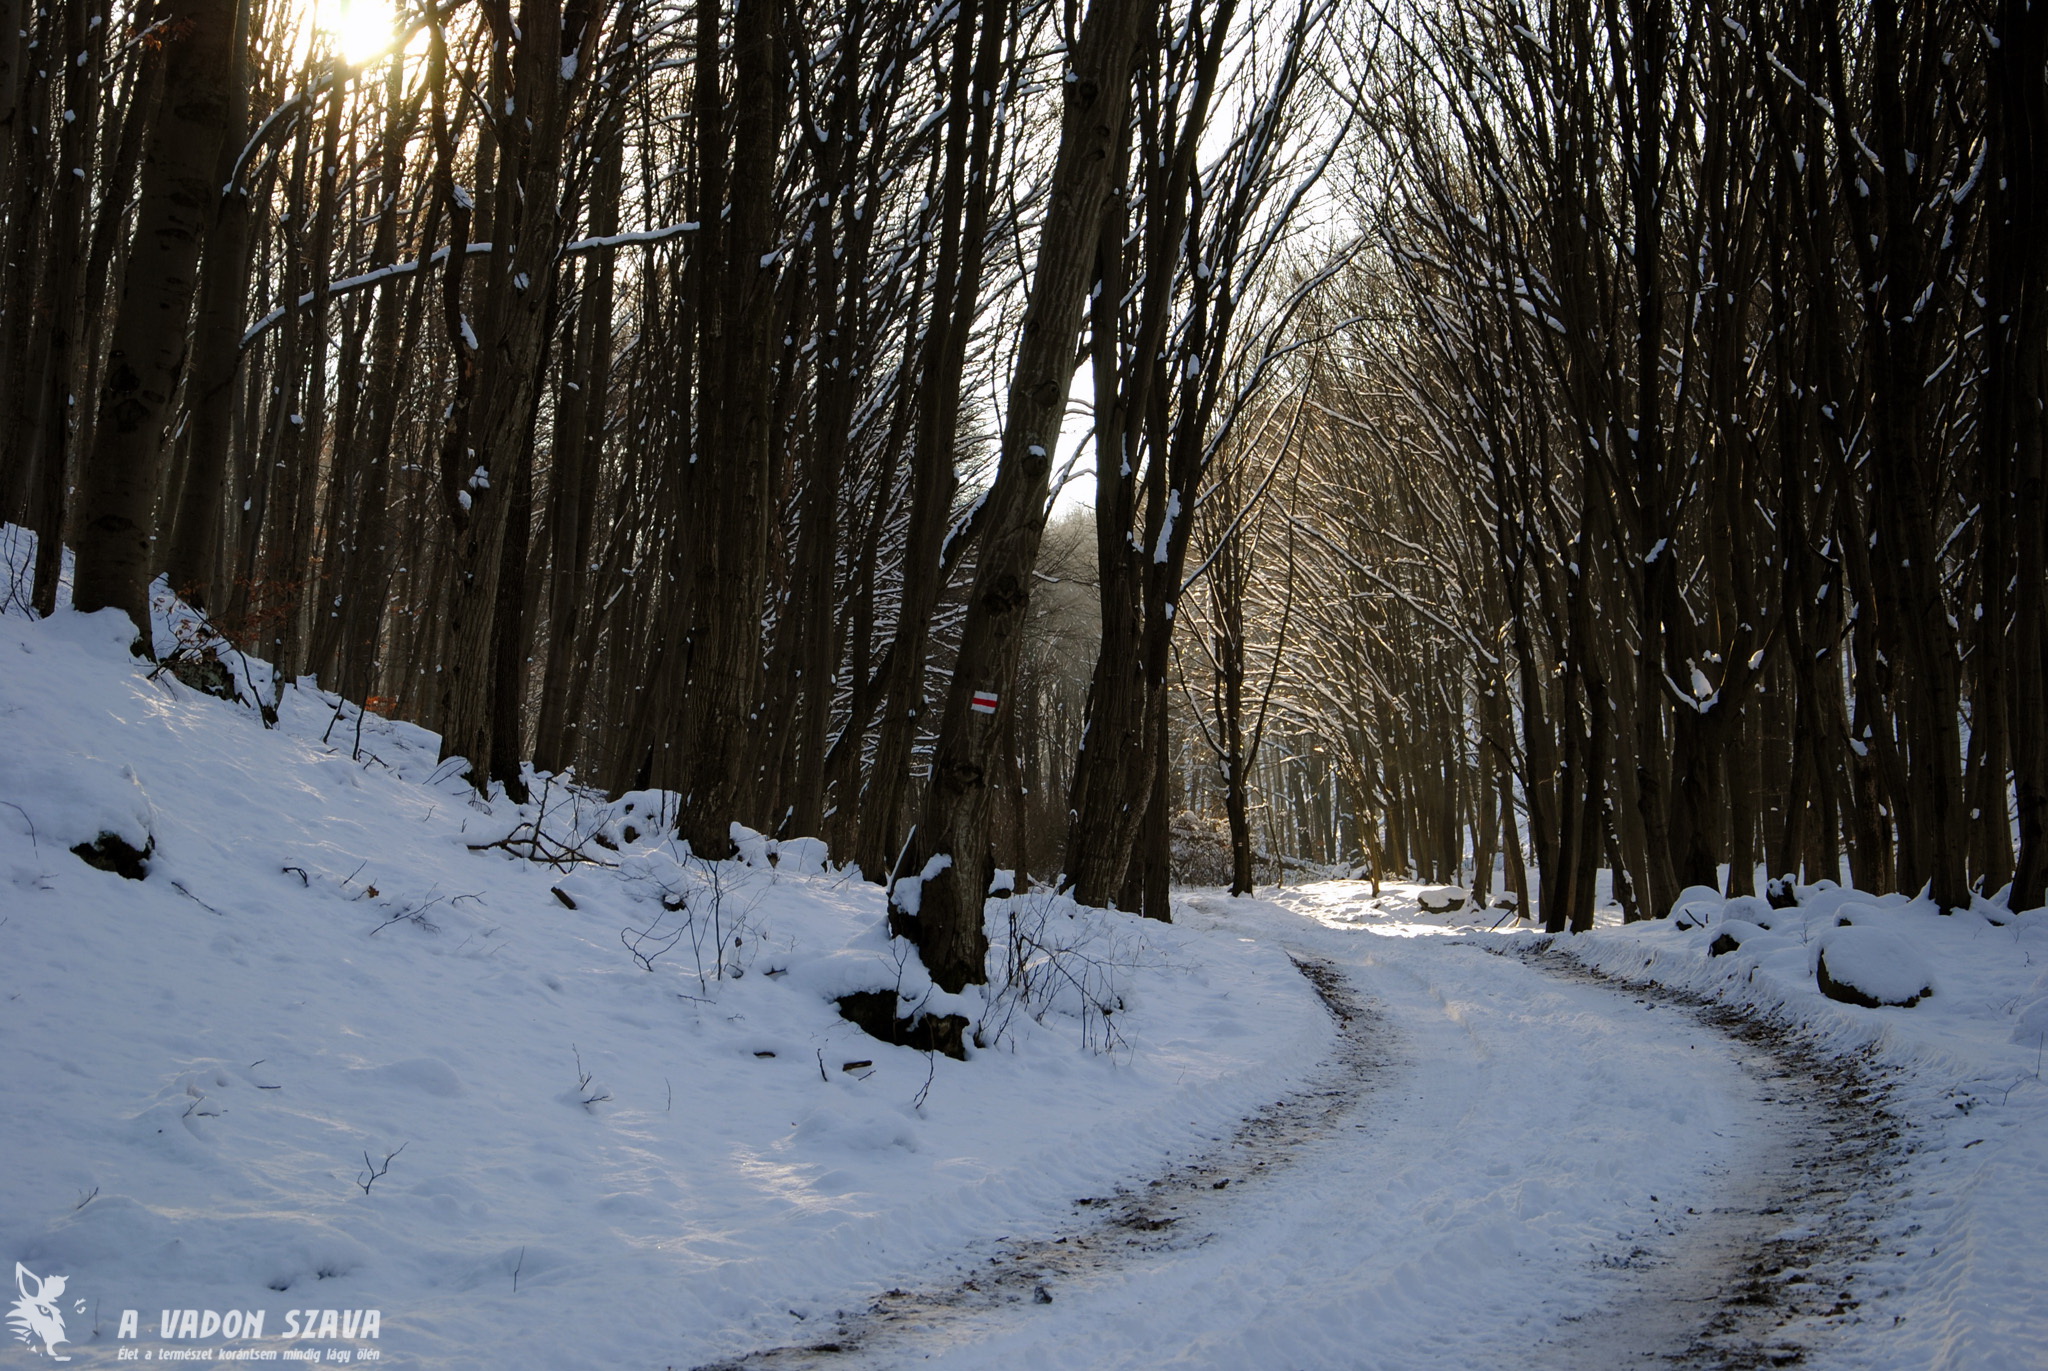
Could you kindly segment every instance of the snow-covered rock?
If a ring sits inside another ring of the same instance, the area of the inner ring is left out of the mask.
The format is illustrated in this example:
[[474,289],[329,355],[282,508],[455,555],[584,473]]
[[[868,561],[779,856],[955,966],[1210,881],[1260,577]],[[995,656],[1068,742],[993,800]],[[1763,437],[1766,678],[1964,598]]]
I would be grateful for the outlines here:
[[1712,925],[1715,936],[1707,948],[1711,956],[1722,956],[1738,950],[1751,939],[1764,936],[1767,929],[1757,924],[1734,919],[1723,919]]
[[1703,926],[1721,917],[1725,900],[1719,889],[1703,886],[1689,886],[1682,890],[1673,904],[1671,918],[1678,928],[1689,928]]
[[1737,920],[1767,929],[1776,927],[1781,916],[1779,911],[1773,908],[1767,900],[1754,896],[1739,896],[1730,898],[1724,903],[1720,916],[1720,921]]
[[1815,971],[1818,986],[1831,999],[1867,1007],[1910,1007],[1934,992],[1933,972],[1908,940],[1882,929],[1851,926],[1832,930],[1816,944]]
[[829,853],[825,841],[814,837],[798,837],[779,840],[772,845],[776,870],[786,873],[804,875],[818,875],[826,873]]

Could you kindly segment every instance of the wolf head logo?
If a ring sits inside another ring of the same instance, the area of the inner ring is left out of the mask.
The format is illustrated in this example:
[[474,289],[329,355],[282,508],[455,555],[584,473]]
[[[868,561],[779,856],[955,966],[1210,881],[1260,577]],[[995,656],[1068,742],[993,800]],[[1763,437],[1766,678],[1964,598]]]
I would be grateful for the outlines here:
[[22,1297],[15,1302],[7,1319],[19,1341],[33,1343],[40,1340],[44,1354],[59,1362],[67,1362],[71,1359],[57,1352],[58,1345],[66,1341],[64,1318],[58,1303],[65,1291],[68,1278],[59,1274],[41,1279],[17,1261],[15,1278]]

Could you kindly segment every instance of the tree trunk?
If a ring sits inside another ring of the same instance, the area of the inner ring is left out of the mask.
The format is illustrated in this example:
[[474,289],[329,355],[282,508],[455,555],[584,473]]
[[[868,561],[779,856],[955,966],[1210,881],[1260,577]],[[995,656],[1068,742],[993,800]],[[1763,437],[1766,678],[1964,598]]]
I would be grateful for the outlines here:
[[[883,675],[880,723],[856,851],[859,864],[873,879],[888,880],[903,841],[903,821],[911,792],[911,757],[916,736],[925,725],[925,680],[932,613],[948,579],[948,569],[965,549],[964,534],[948,542],[948,528],[957,491],[956,436],[967,347],[980,295],[986,233],[996,168],[990,164],[993,101],[973,99],[974,92],[995,90],[1002,48],[999,21],[1012,11],[1006,0],[964,0],[956,21],[951,102],[936,235],[939,239],[936,269],[929,291],[931,306],[919,366],[910,460],[911,506],[901,604]],[[974,33],[977,13],[983,30]]]
[[505,11],[487,9],[497,54],[492,61],[518,114],[493,120],[497,130],[492,245],[476,294],[477,326],[463,312],[460,264],[467,248],[469,203],[453,186],[444,110],[436,110],[438,169],[454,232],[444,295],[444,322],[463,369],[441,444],[439,496],[453,536],[454,564],[448,577],[445,622],[449,640],[438,677],[443,758],[466,757],[468,781],[482,793],[507,764],[495,750],[501,677],[496,658],[499,584],[521,461],[531,436],[561,248],[566,234],[559,195],[567,106],[586,76],[564,77],[564,41],[573,46],[583,35],[565,30],[558,0],[526,0],[516,27]]
[[[1030,584],[1047,510],[1050,468],[1074,368],[1074,353],[1114,151],[1125,126],[1131,55],[1143,5],[1137,0],[1093,0],[1070,57],[1061,137],[1011,384],[995,483],[987,497],[980,556],[920,822],[910,842],[906,873],[933,873],[921,885],[921,909],[914,914],[891,901],[893,916],[910,924],[934,982],[951,992],[984,980],[987,943],[982,914],[990,877],[987,819],[1001,713],[1011,702]],[[993,710],[977,704],[993,695]]]
[[[717,304],[701,324],[694,547],[690,560],[686,609],[689,625],[680,676],[679,724],[684,798],[678,831],[700,856],[722,859],[731,852],[730,825],[737,820],[760,822],[752,810],[751,739],[760,727],[764,591],[766,587],[773,442],[770,348],[776,332],[778,231],[773,214],[777,147],[784,103],[782,15],[778,0],[739,5],[734,22],[730,205],[707,285]],[[707,209],[718,201],[706,176]]]
[[156,500],[164,430],[188,354],[188,324],[203,233],[219,196],[214,181],[216,155],[231,113],[230,71],[235,22],[235,0],[180,0],[173,13],[179,21],[164,31],[165,64],[161,101],[143,168],[133,243],[125,266],[93,441],[81,474],[74,602],[81,611],[115,607],[129,614],[149,647],[148,589],[155,561]]

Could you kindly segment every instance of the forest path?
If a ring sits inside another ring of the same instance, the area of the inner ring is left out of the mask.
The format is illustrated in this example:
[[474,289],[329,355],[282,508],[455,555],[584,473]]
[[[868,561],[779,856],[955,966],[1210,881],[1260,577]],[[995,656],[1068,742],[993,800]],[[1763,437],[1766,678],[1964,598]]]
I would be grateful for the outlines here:
[[1390,923],[1348,925],[1315,903],[1193,896],[1182,917],[1284,945],[1339,1019],[1337,1043],[1314,1084],[1249,1118],[1233,1138],[1136,1192],[1080,1201],[1073,1224],[1053,1239],[1020,1244],[995,1237],[913,1290],[889,1290],[826,1338],[722,1365],[759,1367],[1386,1368],[1390,1371],[1667,1366],[1737,1369],[1807,1361],[1857,1305],[1851,1268],[1894,1135],[1857,1075],[1712,1009],[1607,983],[1562,956],[1490,956],[1492,942]]

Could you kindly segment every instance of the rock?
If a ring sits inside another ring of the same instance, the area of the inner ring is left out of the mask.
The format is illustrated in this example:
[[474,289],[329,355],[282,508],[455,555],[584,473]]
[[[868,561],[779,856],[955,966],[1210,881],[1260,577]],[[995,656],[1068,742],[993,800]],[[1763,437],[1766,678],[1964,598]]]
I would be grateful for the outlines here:
[[729,825],[729,835],[734,853],[750,867],[757,869],[769,869],[772,864],[770,860],[770,842],[764,835],[733,820]]
[[143,880],[147,873],[146,860],[154,853],[153,837],[139,850],[119,834],[103,830],[92,843],[75,845],[70,850],[89,865],[131,880]]
[[1459,886],[1445,886],[1423,890],[1416,899],[1423,910],[1433,913],[1445,913],[1466,907],[1471,901],[1470,892]]
[[1777,909],[1764,899],[1754,896],[1739,896],[1728,899],[1723,906],[1719,922],[1740,921],[1766,929],[1778,927]]
[[1721,917],[1724,898],[1718,890],[1703,886],[1689,886],[1682,890],[1673,904],[1671,915],[1674,925],[1681,929],[1703,927],[1715,922]]
[[842,1017],[878,1040],[926,1051],[936,1051],[959,1060],[966,1060],[965,1033],[970,1023],[964,1016],[921,1014],[910,1020],[896,1018],[897,996],[893,990],[879,990],[854,993],[839,997],[836,1004]]
[[190,651],[182,648],[166,658],[165,665],[175,678],[192,689],[232,702],[237,701],[239,694],[232,674],[220,658],[214,646],[210,644]]
[[1869,1008],[1886,1007],[1911,1007],[1934,991],[1932,972],[1911,944],[1891,933],[1868,927],[1842,927],[1829,932],[1820,944],[1815,966],[1818,988],[1830,999]]
[[1708,948],[1710,956],[1719,957],[1739,949],[1748,938],[1764,931],[1759,925],[1738,920],[1727,920],[1718,925],[1718,934]]
[[826,870],[829,853],[824,840],[813,837],[796,837],[776,841],[772,846],[772,858],[778,871],[807,875],[823,874]]

